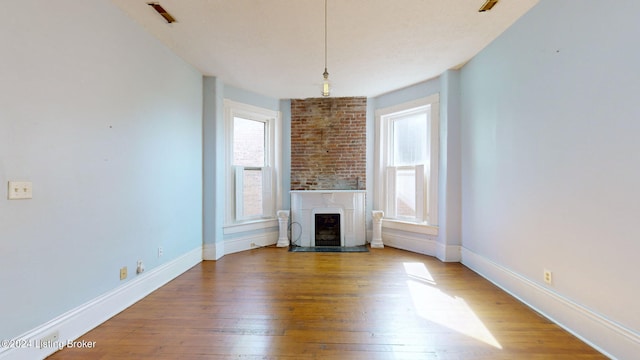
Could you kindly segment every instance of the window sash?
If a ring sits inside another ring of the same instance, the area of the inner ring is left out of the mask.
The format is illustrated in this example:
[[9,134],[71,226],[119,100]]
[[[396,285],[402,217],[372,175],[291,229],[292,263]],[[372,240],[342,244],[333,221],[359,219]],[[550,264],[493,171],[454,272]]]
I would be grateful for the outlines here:
[[[264,166],[269,163],[267,157],[268,153],[268,140],[269,126],[268,121],[253,119],[248,116],[235,115],[233,118],[233,156],[232,161],[234,165],[253,166]],[[251,139],[248,143],[244,140],[239,147],[237,136],[242,133]],[[241,123],[245,123],[244,130],[247,133],[243,133],[237,126]],[[256,155],[258,159],[248,158],[241,156],[247,154]],[[260,133],[259,139],[251,132]]]
[[[429,142],[430,106],[423,106],[389,118],[389,165],[395,166],[412,165],[428,162],[430,140]],[[428,141],[423,142],[424,138]]]
[[[391,166],[387,167],[386,176],[386,181],[387,185],[385,213],[387,218],[401,219],[421,222],[425,221],[425,211],[427,200],[425,192],[427,185],[425,173],[426,166],[421,164],[413,166]],[[406,176],[402,174],[411,173],[413,177],[412,191],[413,195],[412,199],[405,199],[414,203],[407,203],[407,207],[411,210],[412,214],[408,215],[403,209],[399,208],[399,191],[406,189],[406,185],[399,181],[399,177]]]
[[[273,180],[273,172],[271,167],[234,166],[235,178],[235,219],[240,221],[267,218],[274,217]],[[251,194],[246,194],[244,185],[246,173],[252,171],[260,171],[261,179],[260,204],[261,202],[260,211],[247,213],[250,210],[245,207],[245,199]]]

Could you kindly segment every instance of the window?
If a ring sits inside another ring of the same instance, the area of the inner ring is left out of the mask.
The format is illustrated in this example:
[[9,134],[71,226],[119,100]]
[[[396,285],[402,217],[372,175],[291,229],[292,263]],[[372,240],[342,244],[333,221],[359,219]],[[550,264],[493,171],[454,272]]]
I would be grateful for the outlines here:
[[386,219],[433,225],[437,225],[437,192],[439,132],[439,113],[438,94],[424,99],[377,111],[377,160],[376,167],[377,207],[383,209]]
[[226,204],[228,209],[226,219],[227,224],[233,224],[274,218],[277,204],[276,170],[277,163],[276,129],[279,118],[278,112],[225,100],[225,112],[227,140],[227,171],[228,175]]

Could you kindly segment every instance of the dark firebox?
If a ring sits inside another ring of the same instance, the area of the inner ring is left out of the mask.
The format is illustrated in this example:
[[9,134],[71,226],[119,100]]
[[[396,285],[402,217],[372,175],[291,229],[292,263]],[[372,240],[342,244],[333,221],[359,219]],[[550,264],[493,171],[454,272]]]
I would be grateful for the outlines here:
[[315,246],[341,246],[340,219],[340,214],[315,214]]

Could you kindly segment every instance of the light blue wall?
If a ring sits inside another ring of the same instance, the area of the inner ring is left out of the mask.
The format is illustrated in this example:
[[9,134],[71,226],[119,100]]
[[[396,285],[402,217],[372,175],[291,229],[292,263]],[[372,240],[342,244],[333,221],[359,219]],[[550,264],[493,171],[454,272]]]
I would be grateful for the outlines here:
[[[449,70],[441,75],[440,80],[441,89],[440,98],[440,159],[438,208],[439,212],[439,224],[438,241],[446,247],[461,245],[461,140],[460,126],[461,122],[460,103],[461,88],[460,83],[460,72],[456,70]],[[447,258],[459,261],[459,254],[453,254],[458,251],[457,249],[447,248]]]
[[290,210],[290,200],[291,178],[291,100],[280,100],[280,108],[282,115],[282,132],[281,137],[282,145],[281,143],[282,154],[281,158],[282,162],[281,170],[282,176],[281,192],[282,196],[282,209]]
[[640,169],[638,158],[640,151],[640,109],[637,104],[640,80],[640,48],[637,44],[640,37],[640,2],[633,0],[605,3],[601,1],[541,0],[542,1],[462,69],[462,132],[463,246],[503,268],[543,286],[543,269],[552,270],[555,279],[550,291],[638,334],[640,330],[640,314],[637,303],[640,296],[637,261],[640,248],[637,223],[640,212]]
[[218,78],[206,76],[203,81],[203,133],[203,179],[204,183],[203,190],[203,226],[204,232],[203,236],[204,254],[203,259],[208,260],[215,260],[224,255],[222,246],[215,244],[223,242],[223,231],[225,211],[225,178],[224,172],[225,166],[224,127],[224,83]]
[[441,84],[438,78],[436,78],[415,84],[411,86],[393,91],[373,98],[374,104],[374,110],[382,109],[407,102],[425,97],[434,94],[439,93]]
[[[60,0],[55,2],[24,0],[3,2],[3,13],[12,14],[0,23],[0,43],[3,47],[0,65],[0,228],[0,340],[13,338],[135,278],[135,261],[144,260],[147,271],[202,246],[202,76],[172,53],[106,0]],[[7,201],[6,189],[8,180],[33,181],[33,200]],[[119,269],[128,265],[129,279],[119,281]],[[164,257],[157,258],[158,246],[164,247]]]
[[277,99],[228,85],[225,85],[224,90],[224,98],[234,101],[259,107],[275,111],[280,111],[280,101]]
[[372,211],[374,210],[374,190],[375,154],[375,112],[376,100],[373,98],[367,98],[366,117],[366,185],[365,203],[366,235],[366,240],[369,244],[372,240],[373,234],[373,222]]

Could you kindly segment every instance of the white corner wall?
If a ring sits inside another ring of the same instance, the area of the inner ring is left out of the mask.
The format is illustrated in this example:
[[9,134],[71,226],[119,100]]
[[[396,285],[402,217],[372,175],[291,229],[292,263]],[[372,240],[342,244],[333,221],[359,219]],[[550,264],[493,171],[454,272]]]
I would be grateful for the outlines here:
[[[634,0],[618,1],[612,4],[594,0],[542,0],[535,7],[463,68],[461,73],[462,151],[462,230],[463,262],[531,305],[610,356],[621,359],[632,359],[640,352],[640,314],[637,310],[637,301],[640,297],[637,264],[640,248],[636,224],[640,209],[640,167],[638,162],[640,125],[640,109],[637,105],[640,76],[640,48],[636,45],[640,34],[640,2]],[[554,273],[552,285],[543,282],[543,272],[546,268]]]
[[[0,207],[0,282],[2,286],[0,301],[0,339],[15,338],[77,307],[123,286],[133,279],[138,281],[154,269],[202,248],[202,76],[154,39],[107,0],[62,0],[56,1],[22,0],[3,2],[4,19],[0,24],[0,42],[3,46],[0,64]],[[9,180],[32,181],[33,200],[7,201],[6,188]],[[136,277],[136,260],[143,260],[147,271]],[[119,280],[119,267],[128,266],[128,280]],[[163,256],[158,258],[158,247],[163,247]]]

